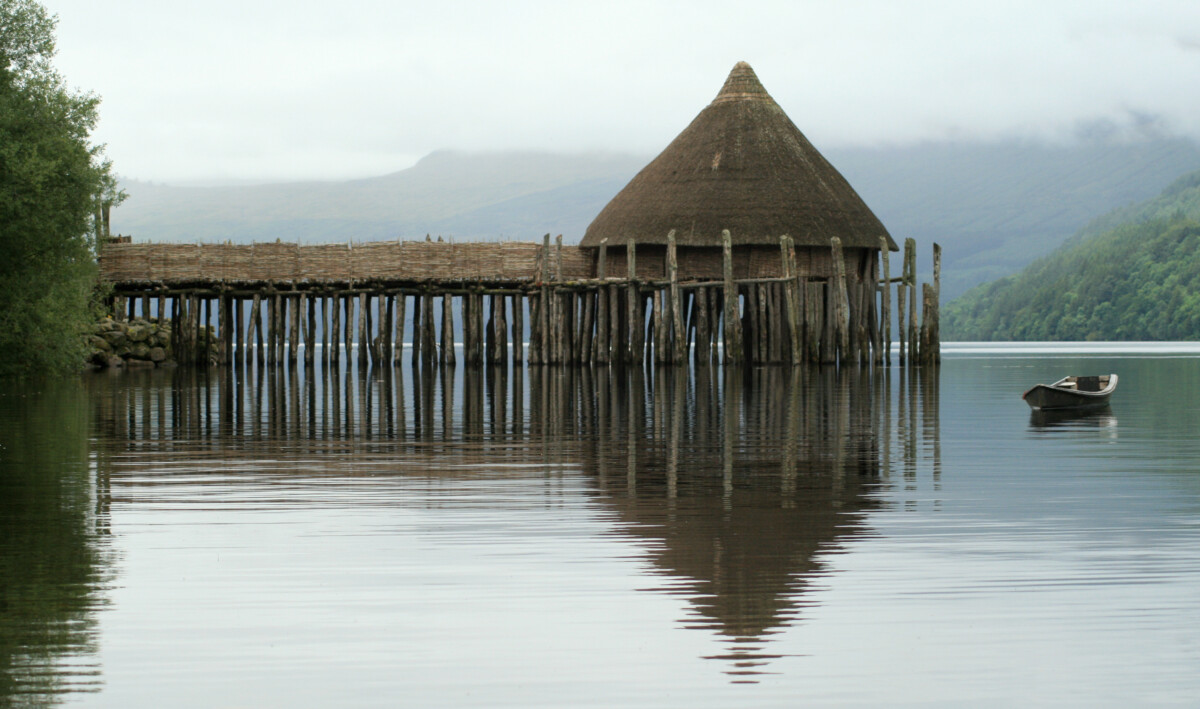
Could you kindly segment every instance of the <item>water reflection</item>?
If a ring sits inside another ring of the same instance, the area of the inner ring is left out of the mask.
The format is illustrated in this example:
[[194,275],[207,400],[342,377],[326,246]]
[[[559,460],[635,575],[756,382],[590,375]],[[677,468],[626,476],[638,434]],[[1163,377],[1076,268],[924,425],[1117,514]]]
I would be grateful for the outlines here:
[[1117,425],[1117,419],[1108,405],[1100,408],[1053,410],[1031,410],[1030,415],[1030,427],[1036,430],[1050,430],[1058,428],[1086,428],[1115,429]]
[[[282,483],[299,468],[349,479],[403,463],[404,475],[468,475],[478,471],[546,465],[581,471],[584,488],[613,519],[610,534],[642,549],[655,575],[646,590],[682,597],[689,608],[680,626],[715,633],[725,649],[711,655],[736,682],[770,671],[772,637],[803,618],[807,591],[822,584],[825,559],[848,540],[868,533],[863,514],[880,504],[874,493],[895,474],[915,485],[918,455],[933,452],[935,485],[941,473],[937,379],[899,372],[792,368],[658,369],[495,368],[468,370],[410,367],[304,374],[303,368],[150,371],[97,375],[89,381],[107,474],[145,451],[235,461],[210,484],[231,485],[230,470],[271,471]],[[198,484],[194,466],[188,484]]]
[[64,692],[97,691],[102,683],[95,659],[94,610],[104,604],[109,561],[107,548],[108,512],[101,482],[91,479],[88,462],[88,409],[83,393],[73,382],[32,382],[11,386],[0,397],[0,683],[0,706],[46,706]]

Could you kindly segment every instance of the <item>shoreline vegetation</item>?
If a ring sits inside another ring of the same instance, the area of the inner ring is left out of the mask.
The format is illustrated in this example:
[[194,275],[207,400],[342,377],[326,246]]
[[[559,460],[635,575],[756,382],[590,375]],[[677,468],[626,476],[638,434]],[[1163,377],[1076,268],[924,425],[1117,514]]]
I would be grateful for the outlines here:
[[0,352],[0,375],[36,373],[68,373],[78,370],[87,353],[85,338],[95,316],[98,292],[95,238],[100,210],[120,203],[124,199],[101,146],[92,145],[91,134],[98,120],[99,96],[71,89],[54,67],[56,18],[34,0],[0,0],[0,167],[0,278]]

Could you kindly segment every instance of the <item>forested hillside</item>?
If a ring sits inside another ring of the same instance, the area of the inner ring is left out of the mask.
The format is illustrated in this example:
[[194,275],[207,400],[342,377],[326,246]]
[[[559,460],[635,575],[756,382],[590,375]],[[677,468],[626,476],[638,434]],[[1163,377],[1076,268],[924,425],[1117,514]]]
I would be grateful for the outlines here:
[[1093,222],[1054,253],[1037,261],[1018,274],[976,288],[945,307],[942,317],[943,336],[948,340],[1200,340],[1200,171],[1183,177],[1153,200],[1114,212]]

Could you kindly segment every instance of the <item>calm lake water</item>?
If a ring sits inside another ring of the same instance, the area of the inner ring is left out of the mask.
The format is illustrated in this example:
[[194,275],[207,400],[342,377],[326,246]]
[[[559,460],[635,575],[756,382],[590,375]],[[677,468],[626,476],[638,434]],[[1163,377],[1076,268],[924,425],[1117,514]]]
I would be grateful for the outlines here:
[[[4,383],[0,401],[0,704],[116,707],[494,706],[696,707],[834,705],[1200,705],[1200,348],[1188,345],[1039,345],[947,345],[940,373],[780,369],[627,372],[542,370],[387,372],[160,371],[89,374],[71,381]],[[1111,373],[1122,378],[1110,409],[1080,418],[1036,418],[1019,398],[1024,388],[1072,373]]]

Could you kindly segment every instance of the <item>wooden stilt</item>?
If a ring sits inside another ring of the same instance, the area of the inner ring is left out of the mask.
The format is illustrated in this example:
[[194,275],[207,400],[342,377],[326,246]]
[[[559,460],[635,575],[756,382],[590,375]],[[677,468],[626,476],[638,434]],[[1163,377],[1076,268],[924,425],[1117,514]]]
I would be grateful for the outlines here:
[[289,331],[287,360],[289,364],[293,364],[297,362],[299,346],[300,314],[299,299],[298,295],[293,294],[286,297],[289,313],[289,320],[288,327]]
[[422,293],[416,293],[413,298],[413,313],[412,332],[411,361],[412,365],[416,366],[421,362],[422,358],[423,337],[422,332]]
[[664,321],[663,291],[656,289],[651,295],[653,307],[651,316],[653,331],[653,362],[660,364],[669,362],[668,345],[667,341],[669,330]]
[[342,297],[344,309],[343,342],[345,354],[345,361],[348,371],[351,364],[354,360],[354,350],[353,345],[354,341],[355,319],[355,299],[352,293],[346,291]]
[[675,230],[671,230],[668,235],[668,275],[672,330],[671,334],[672,342],[670,362],[677,365],[684,363],[686,355],[687,336],[684,326],[681,295],[678,280],[678,268]]
[[400,363],[402,360],[406,319],[406,305],[407,297],[405,293],[401,292],[397,292],[396,297],[396,306],[394,320],[395,335],[392,356],[392,361],[393,365]]
[[831,237],[831,246],[834,272],[833,293],[836,344],[838,348],[837,358],[841,362],[849,362],[849,309],[844,257],[840,237]]
[[724,300],[724,340],[723,347],[725,364],[734,365],[741,363],[743,354],[741,324],[738,308],[738,290],[733,278],[732,251],[731,236],[729,230],[723,230],[722,235],[723,254]]
[[581,339],[578,345],[578,356],[577,361],[582,364],[589,364],[594,361],[594,341],[596,306],[599,295],[598,291],[589,291],[582,294],[582,316]]
[[[246,363],[246,345],[242,323],[245,303],[243,299],[234,297],[232,301],[232,335],[234,339],[234,364],[240,367]],[[160,296],[159,315],[161,319],[164,313],[163,304]]]
[[512,318],[511,336],[512,344],[512,362],[517,366],[523,365],[524,359],[524,318],[525,300],[522,294],[516,293],[511,296]]
[[278,319],[279,299],[277,294],[270,293],[268,297],[267,308],[266,332],[267,350],[267,366],[274,366],[277,361],[278,352],[276,343],[277,339]]
[[711,341],[711,335],[709,322],[708,287],[700,287],[695,290],[693,310],[695,314],[696,326],[695,348],[693,358],[694,363],[698,365],[709,365],[711,353],[710,349]]
[[905,269],[907,276],[907,293],[908,309],[906,329],[906,339],[908,343],[910,364],[919,364],[919,353],[917,337],[916,313],[917,305],[916,272],[916,254],[915,239],[906,237],[904,247]]
[[[260,293],[256,291],[252,296],[249,328],[253,328],[255,347],[255,360],[260,369],[264,361],[264,343],[262,321],[262,305]],[[248,329],[247,336],[247,340],[250,340]]]
[[423,363],[428,367],[437,361],[435,327],[433,316],[433,293],[428,291],[422,295],[422,341]]
[[451,294],[444,293],[442,299],[442,311],[441,354],[440,361],[443,365],[456,366],[456,357],[454,339],[453,308],[453,298]]
[[366,292],[360,292],[358,299],[358,307],[357,360],[360,368],[360,372],[364,371],[368,365],[369,357],[370,335],[367,319],[368,313],[368,302]]
[[627,241],[627,270],[628,276],[626,326],[628,345],[627,351],[623,355],[626,362],[641,364],[644,356],[643,349],[644,344],[643,339],[645,330],[644,319],[641,312],[641,304],[642,300],[637,279],[636,256],[636,244],[634,238],[630,237]]

